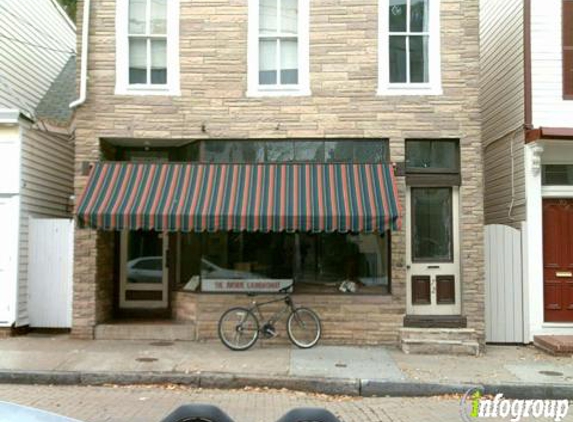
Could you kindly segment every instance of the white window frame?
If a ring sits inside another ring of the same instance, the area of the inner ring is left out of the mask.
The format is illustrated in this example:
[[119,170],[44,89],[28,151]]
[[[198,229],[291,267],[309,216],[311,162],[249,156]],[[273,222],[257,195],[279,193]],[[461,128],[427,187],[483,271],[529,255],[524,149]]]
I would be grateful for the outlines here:
[[[428,55],[429,61],[428,65],[429,79],[429,83],[390,83],[389,61],[389,39],[390,35],[389,26],[389,8],[390,0],[379,0],[379,26],[378,55],[379,68],[378,75],[378,95],[442,95],[441,68],[441,53],[440,0],[430,0],[429,15],[429,51]],[[408,9],[407,23],[409,32],[410,11],[410,0],[406,0]],[[410,32],[393,34],[411,35]]]
[[116,5],[116,78],[115,95],[159,95],[180,96],[180,69],[179,46],[179,0],[167,0],[167,84],[163,85],[145,84],[129,84],[129,39],[128,34],[129,22],[129,0],[117,0]]
[[311,94],[309,80],[309,0],[298,0],[298,85],[270,85],[268,86],[259,84],[259,18],[260,0],[249,0],[249,4],[248,17],[249,21],[248,30],[248,57],[247,62],[248,72],[247,91],[246,96],[251,97],[280,96],[307,96]]

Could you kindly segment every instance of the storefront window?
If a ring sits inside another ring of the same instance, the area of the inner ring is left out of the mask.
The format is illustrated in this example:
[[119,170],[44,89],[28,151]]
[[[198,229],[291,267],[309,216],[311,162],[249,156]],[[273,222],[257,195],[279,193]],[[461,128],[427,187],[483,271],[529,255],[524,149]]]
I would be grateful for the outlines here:
[[357,292],[364,293],[388,293],[389,289],[388,268],[388,236],[373,234],[303,234],[297,235],[299,239],[295,264],[296,270],[296,285],[299,291],[328,291],[335,292],[340,288],[340,284],[345,281],[354,283]]
[[319,163],[324,161],[324,142],[308,141],[300,141],[294,143],[294,147],[295,155],[294,160],[298,162],[319,162]]
[[[280,280],[285,285],[290,285],[294,279],[294,292],[340,293],[341,284],[347,282],[356,293],[389,294],[389,250],[388,235],[368,234],[346,234],[234,233],[181,234],[179,268],[181,286],[190,290],[213,291],[234,291],[235,284],[248,282],[248,290],[256,290],[258,285],[268,285],[269,281]],[[237,281],[232,283],[233,289],[225,290],[220,281]]]
[[290,162],[294,160],[294,143],[286,141],[284,142],[266,142],[266,160],[269,162]]
[[270,162],[307,162],[328,163],[332,162],[343,163],[368,163],[387,162],[389,157],[387,140],[347,140],[304,140],[248,141],[238,140],[228,141],[222,140],[201,142],[199,161],[221,163],[247,163]]
[[325,142],[325,155],[326,153],[325,162],[353,162],[353,144],[349,142],[339,141],[334,142]]

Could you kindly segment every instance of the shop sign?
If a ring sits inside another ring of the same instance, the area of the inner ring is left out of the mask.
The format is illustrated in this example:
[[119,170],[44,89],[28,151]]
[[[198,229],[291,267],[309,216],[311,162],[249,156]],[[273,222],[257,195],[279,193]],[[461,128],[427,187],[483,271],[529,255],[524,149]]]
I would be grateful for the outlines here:
[[292,285],[293,281],[292,279],[202,279],[201,284],[201,290],[204,292],[246,292],[277,293],[279,290]]

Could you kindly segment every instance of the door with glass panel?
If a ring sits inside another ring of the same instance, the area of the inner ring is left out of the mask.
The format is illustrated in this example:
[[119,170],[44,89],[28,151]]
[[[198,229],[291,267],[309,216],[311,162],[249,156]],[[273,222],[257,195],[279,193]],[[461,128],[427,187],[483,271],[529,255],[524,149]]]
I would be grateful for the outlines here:
[[121,309],[164,309],[168,307],[168,270],[166,264],[167,259],[168,236],[164,233],[152,231],[123,231],[121,235],[121,275],[119,304]]
[[407,304],[407,312],[411,315],[451,315],[460,314],[459,225],[458,187],[412,187],[408,187],[407,200]]

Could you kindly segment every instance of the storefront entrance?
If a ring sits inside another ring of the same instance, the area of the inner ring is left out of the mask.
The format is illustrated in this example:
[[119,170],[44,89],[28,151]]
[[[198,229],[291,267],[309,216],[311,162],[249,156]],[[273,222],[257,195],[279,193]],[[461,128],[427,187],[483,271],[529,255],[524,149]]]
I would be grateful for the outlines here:
[[406,220],[407,234],[407,310],[409,315],[460,315],[459,225],[458,218],[458,187],[408,187]]
[[545,322],[573,322],[573,209],[573,199],[547,199],[543,199],[543,232],[544,306]]
[[119,300],[119,309],[166,309],[168,305],[168,269],[166,265],[167,257],[168,236],[164,233],[152,231],[122,231],[121,236],[121,262]]

